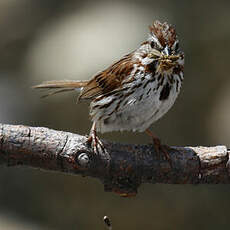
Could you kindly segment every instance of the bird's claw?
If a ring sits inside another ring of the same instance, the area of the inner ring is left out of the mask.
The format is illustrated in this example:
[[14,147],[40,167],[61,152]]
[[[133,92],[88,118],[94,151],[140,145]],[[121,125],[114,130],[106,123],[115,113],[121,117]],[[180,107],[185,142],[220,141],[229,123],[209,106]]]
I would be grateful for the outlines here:
[[89,145],[90,143],[92,150],[93,148],[93,152],[98,155],[101,153],[104,153],[105,152],[105,148],[103,144],[96,134],[95,133],[91,133],[87,141]]
[[171,167],[172,167],[172,162],[168,152],[168,148],[170,148],[166,145],[162,145],[159,138],[153,138],[154,147],[156,152],[159,157],[160,157],[161,153],[163,153],[164,157],[164,159],[168,161]]

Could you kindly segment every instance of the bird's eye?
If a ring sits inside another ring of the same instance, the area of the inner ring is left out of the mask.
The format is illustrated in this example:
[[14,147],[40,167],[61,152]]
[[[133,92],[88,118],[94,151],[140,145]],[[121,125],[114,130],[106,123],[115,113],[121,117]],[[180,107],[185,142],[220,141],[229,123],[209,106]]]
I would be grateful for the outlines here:
[[157,46],[156,42],[152,41],[150,45],[152,49],[155,49]]
[[175,45],[175,50],[176,52],[179,48],[179,44],[178,41]]
[[163,49],[164,48],[160,46],[156,43],[158,42],[152,41],[150,44],[151,48],[154,49],[155,49],[161,52]]

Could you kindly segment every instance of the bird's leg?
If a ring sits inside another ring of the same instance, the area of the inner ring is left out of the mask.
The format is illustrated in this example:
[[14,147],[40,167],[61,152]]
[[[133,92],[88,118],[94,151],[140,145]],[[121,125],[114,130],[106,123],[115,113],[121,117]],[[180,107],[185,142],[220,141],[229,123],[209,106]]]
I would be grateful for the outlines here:
[[159,138],[152,132],[150,131],[152,130],[146,129],[146,131],[145,131],[148,136],[150,136],[153,141],[154,145],[155,148],[157,153],[161,152],[160,151],[161,143]]
[[167,146],[161,144],[161,142],[159,138],[152,132],[148,129],[145,130],[146,134],[152,138],[154,145],[154,147],[158,155],[161,153],[159,152],[163,152],[165,159],[171,164],[169,165],[173,165],[171,163],[171,159],[169,155],[167,150]]
[[96,128],[96,124],[94,121],[91,129],[90,132],[90,134],[87,141],[91,146],[92,147],[95,154],[98,154],[105,151],[103,143],[102,143],[97,135]]

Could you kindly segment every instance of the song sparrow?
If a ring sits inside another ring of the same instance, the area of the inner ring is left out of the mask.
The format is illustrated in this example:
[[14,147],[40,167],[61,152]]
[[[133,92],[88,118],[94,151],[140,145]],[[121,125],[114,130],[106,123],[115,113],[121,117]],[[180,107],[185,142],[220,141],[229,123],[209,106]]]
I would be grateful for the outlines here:
[[48,81],[34,87],[35,88],[45,88],[55,90],[48,94],[48,95],[71,90],[80,89],[80,93],[79,100],[90,99],[90,115],[93,122],[89,140],[92,144],[95,151],[98,151],[97,146],[104,147],[98,138],[96,132],[124,131],[124,130],[141,132],[146,131],[153,137],[155,144],[159,143],[158,139],[149,132],[148,127],[164,115],[173,105],[179,93],[183,79],[184,58],[184,54],[179,48],[179,42],[174,28],[166,23],[162,23],[156,21],[149,27],[150,31],[149,35],[146,41],[141,44],[139,48],[126,55],[109,67],[97,74],[90,81]]

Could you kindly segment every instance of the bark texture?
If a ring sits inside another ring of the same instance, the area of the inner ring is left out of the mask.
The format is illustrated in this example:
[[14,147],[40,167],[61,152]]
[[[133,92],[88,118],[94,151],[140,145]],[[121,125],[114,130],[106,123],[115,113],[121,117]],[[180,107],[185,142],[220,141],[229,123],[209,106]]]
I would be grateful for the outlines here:
[[191,184],[221,184],[230,183],[229,164],[229,152],[225,146],[205,147],[167,147],[169,155],[171,159],[171,165],[163,158],[164,154],[157,154],[152,144],[146,145],[137,145],[113,143],[102,140],[107,153],[94,154],[87,142],[87,137],[76,134],[39,127],[31,127],[19,125],[12,125],[0,124],[0,165],[15,166],[22,165],[40,169],[49,170],[94,177],[100,179],[104,185],[105,191],[112,191],[117,193],[122,196],[131,196],[136,194],[139,186],[143,183]]

